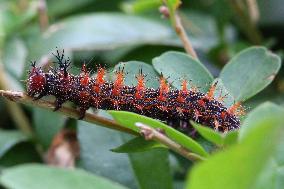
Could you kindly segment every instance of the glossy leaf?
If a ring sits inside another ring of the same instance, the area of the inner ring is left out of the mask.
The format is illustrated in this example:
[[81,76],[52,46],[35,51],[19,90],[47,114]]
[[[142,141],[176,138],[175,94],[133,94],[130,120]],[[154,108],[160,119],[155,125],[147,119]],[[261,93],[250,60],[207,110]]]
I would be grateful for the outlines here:
[[[237,188],[247,189],[251,188],[255,183],[262,170],[270,158],[272,153],[275,149],[275,146],[283,136],[283,129],[281,121],[276,115],[272,117],[268,117],[260,123],[255,124],[254,128],[242,142],[228,149],[213,156],[205,162],[199,164],[195,166],[189,175],[186,189],[204,189],[209,187],[213,189],[225,188],[230,189],[239,189]],[[202,176],[206,172],[206,177]],[[258,140],[265,138],[267,140]]]
[[238,141],[239,130],[233,130],[235,131],[231,131],[227,133],[226,134],[224,137],[224,146],[229,146],[233,144],[236,144]]
[[0,169],[3,168],[7,168],[13,166],[15,166],[20,164],[33,163],[42,163],[43,161],[42,157],[39,155],[38,150],[32,142],[28,142],[24,141],[16,144],[5,153],[0,159]]
[[189,86],[193,87],[197,87],[201,92],[207,92],[213,80],[213,77],[209,71],[198,61],[194,59],[185,53],[171,51],[165,53],[160,56],[153,59],[153,65],[158,73],[162,73],[165,78],[176,88],[180,88],[182,79],[186,79],[189,83]]
[[223,103],[221,104],[224,104],[227,108],[231,106],[235,103],[235,99],[234,98],[229,92],[224,85],[222,79],[218,78],[214,80],[212,84],[216,83],[217,82],[216,88],[214,94],[215,99],[221,102]]
[[167,136],[181,145],[193,152],[198,154],[202,156],[206,156],[208,155],[201,145],[200,145],[195,141],[188,136],[178,131],[173,128],[166,125],[154,119],[150,118],[144,116],[129,112],[121,111],[109,111],[109,112],[116,121],[122,125],[126,127],[135,131],[139,132],[139,128],[134,125],[138,122],[142,123],[154,128],[158,128],[164,130]]
[[111,151],[119,153],[129,153],[138,152],[147,151],[154,148],[167,148],[167,147],[157,142],[152,140],[148,141],[147,141],[142,137],[137,137],[125,143],[120,146],[113,149]]
[[64,118],[64,117],[56,112],[52,112],[52,111],[39,108],[34,108],[33,110],[34,113],[33,120],[35,131],[42,145],[46,148],[50,145],[53,138],[62,127],[63,129],[65,119]]
[[[109,150],[123,143],[123,141],[120,133],[116,131],[97,126],[96,124],[86,123],[88,122],[78,121],[78,138],[80,146],[80,167],[81,167],[90,172],[110,179],[120,183],[131,188],[137,188],[137,183],[133,174],[131,164],[128,158],[127,154],[114,153]],[[101,116],[108,116],[102,111],[98,114]]]
[[13,38],[9,40],[5,46],[4,52],[3,55],[3,62],[7,71],[14,77],[18,79],[20,79],[23,73],[25,66],[27,55],[27,50],[25,45],[23,41],[18,38]]
[[281,65],[281,61],[279,57],[263,47],[252,47],[242,51],[231,59],[229,63],[225,66],[219,76],[222,80],[227,90],[235,97],[236,101],[244,101],[253,96],[259,92],[263,89],[269,84],[270,84],[279,70]]
[[139,184],[140,188],[146,188],[144,189],[153,188],[171,189],[173,188],[172,183],[173,178],[170,169],[168,154],[169,154],[167,149],[163,148],[158,149],[156,148],[157,149],[152,149],[152,150],[139,153],[130,153],[129,156],[135,174]]
[[162,3],[162,1],[160,0],[139,0],[135,1],[131,1],[129,2],[127,1],[122,3],[122,9],[127,13],[139,13],[148,11],[152,9],[157,9]]
[[282,107],[278,106],[277,105],[270,102],[265,102],[257,107],[249,113],[241,126],[239,134],[239,139],[242,140],[247,136],[247,135],[253,128],[256,124],[253,123],[259,123],[266,119],[266,117],[273,116],[283,116],[284,114],[284,110]]
[[28,139],[28,137],[19,131],[3,130],[1,128],[0,133],[0,157],[1,157],[10,149],[15,145],[21,142],[29,140]]
[[4,186],[8,188],[19,189],[39,189],[37,188],[46,189],[51,189],[49,188],[58,189],[76,189],[80,188],[89,189],[100,189],[104,188],[113,189],[126,189],[126,187],[99,176],[93,175],[81,170],[76,169],[72,170],[63,169],[36,164],[28,164],[14,167],[3,171],[0,177],[0,183]]
[[197,131],[200,135],[209,141],[219,146],[222,146],[224,142],[224,137],[223,139],[222,133],[217,132],[210,128],[194,122],[192,120],[191,123],[193,126]]
[[157,74],[152,66],[143,62],[139,61],[127,61],[129,62],[124,62],[120,63],[115,66],[114,70],[118,70],[120,68],[124,68],[126,74],[124,80],[126,85],[132,86],[136,86],[137,82],[136,76],[139,72],[139,71],[141,68],[144,75],[145,73],[145,82],[147,87],[158,88],[159,84],[158,78],[158,74]]
[[23,41],[20,39],[16,37],[7,40],[7,44],[5,46],[3,56],[3,60],[5,71],[6,69],[5,76],[5,81],[8,88],[9,86],[9,90],[15,90],[19,91],[23,90],[23,85],[24,83],[20,81],[21,78],[23,73],[26,61],[27,54],[27,50],[25,45]]
[[58,23],[51,25],[41,38],[36,41],[32,49],[32,58],[38,58],[45,54],[47,54],[56,47],[74,50],[77,49],[83,49],[102,50],[111,49],[122,46],[131,45],[138,45],[151,43],[152,44],[161,44],[166,39],[172,37],[172,32],[170,28],[150,19],[144,18],[139,16],[127,15],[116,13],[96,13],[94,14],[88,14],[70,17]]

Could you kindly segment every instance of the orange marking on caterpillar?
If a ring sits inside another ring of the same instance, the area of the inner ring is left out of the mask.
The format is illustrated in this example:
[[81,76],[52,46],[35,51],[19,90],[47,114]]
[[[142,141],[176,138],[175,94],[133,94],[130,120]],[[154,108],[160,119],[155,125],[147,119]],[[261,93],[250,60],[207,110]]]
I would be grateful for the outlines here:
[[165,101],[167,98],[166,99],[165,94],[169,92],[169,86],[166,82],[166,79],[164,77],[160,77],[160,84],[159,91],[160,89],[159,94],[158,100],[159,99],[161,101]]
[[205,105],[206,105],[204,100],[202,99],[198,100],[197,102],[200,106],[205,107]]
[[137,82],[136,90],[135,95],[136,98],[139,99],[143,98],[145,89],[145,77],[142,73],[142,69],[141,72],[136,76]]
[[182,88],[179,92],[179,95],[177,99],[179,103],[180,101],[181,103],[185,101],[184,95],[187,95],[188,93],[187,85],[187,81],[185,80],[183,80],[182,83]]
[[206,95],[207,99],[212,100],[214,97],[214,93],[216,89],[217,83],[219,82],[215,82],[210,88],[207,94]]
[[82,91],[78,94],[80,95],[80,99],[82,99],[84,101],[88,101],[89,97],[90,97],[90,93],[86,91]]
[[235,104],[230,107],[227,111],[228,113],[232,115],[233,114],[237,116],[240,116],[245,114],[243,107],[242,107],[240,102],[236,102]]
[[105,73],[105,69],[101,67],[98,69],[97,75],[95,81],[95,85],[94,83],[93,90],[97,93],[98,93],[102,90],[100,88],[105,82],[104,77]]
[[83,64],[82,69],[82,73],[81,74],[82,78],[80,80],[80,84],[85,87],[86,86],[89,84],[90,79],[89,74],[86,68],[86,66],[87,65]]
[[116,80],[114,82],[113,91],[112,89],[112,94],[117,96],[120,95],[121,88],[123,87],[124,81],[124,67],[122,70],[118,70],[116,73]]
[[221,118],[224,119],[225,119],[227,115],[226,116],[227,112],[221,112]]

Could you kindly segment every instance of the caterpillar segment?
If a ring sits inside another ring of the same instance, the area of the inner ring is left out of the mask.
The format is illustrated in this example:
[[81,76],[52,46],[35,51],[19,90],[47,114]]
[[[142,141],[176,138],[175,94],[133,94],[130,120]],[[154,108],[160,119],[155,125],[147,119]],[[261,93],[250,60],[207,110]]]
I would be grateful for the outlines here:
[[181,131],[187,133],[192,133],[193,129],[188,120],[192,120],[222,132],[225,132],[239,128],[240,124],[239,116],[244,113],[241,105],[239,102],[233,105],[229,108],[225,107],[222,102],[214,98],[217,82],[213,84],[207,93],[198,92],[196,88],[192,89],[187,88],[187,81],[183,79],[180,90],[171,88],[164,77],[160,77],[160,84],[159,89],[147,88],[145,84],[145,76],[140,69],[136,76],[137,82],[137,86],[129,86],[124,84],[124,80],[125,76],[124,69],[120,69],[115,72],[115,79],[113,82],[105,80],[105,69],[99,66],[96,77],[91,77],[87,69],[85,63],[82,67],[80,74],[74,75],[68,72],[70,65],[70,59],[65,60],[63,56],[57,51],[56,57],[58,68],[45,72],[40,68],[36,66],[34,61],[31,67],[27,81],[27,94],[35,99],[50,95],[55,96],[55,110],[58,110],[64,102],[71,101],[77,106],[80,111],[80,120],[84,117],[86,111],[90,108],[109,110],[121,110],[133,112],[160,120]]

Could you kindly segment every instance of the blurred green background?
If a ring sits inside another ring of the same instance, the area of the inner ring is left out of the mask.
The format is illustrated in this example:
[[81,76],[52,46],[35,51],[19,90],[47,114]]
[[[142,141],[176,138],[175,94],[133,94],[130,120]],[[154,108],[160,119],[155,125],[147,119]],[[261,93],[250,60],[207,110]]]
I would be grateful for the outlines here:
[[[81,0],[74,1],[65,0],[0,0],[0,89],[25,91],[24,83],[31,60],[36,60],[38,64],[47,70],[52,60],[52,54],[57,48],[64,49],[74,64],[71,72],[77,73],[84,61],[89,62],[88,67],[94,70],[96,64],[103,65],[110,70],[119,62],[134,60],[141,61],[151,64],[152,59],[167,51],[173,50],[185,52],[182,45],[168,19],[164,18],[159,11],[162,2],[158,0]],[[129,158],[127,154],[118,154],[108,151],[129,139],[127,135],[103,128],[91,126],[89,123],[68,119],[60,114],[37,108],[10,103],[0,97],[0,168],[31,162],[45,162],[58,165],[52,161],[57,147],[67,145],[66,149],[72,158],[76,158],[76,166],[88,171],[111,179],[131,188],[138,187],[130,162],[148,155],[147,153]],[[231,57],[241,50],[254,45],[263,45],[282,57],[284,40],[284,22],[283,1],[279,0],[240,1],[234,0],[184,0],[179,11],[183,24],[200,59],[213,75],[218,75],[221,69]],[[262,102],[268,100],[284,106],[284,69],[282,68],[273,83],[258,95],[246,102],[245,107],[249,111]],[[183,186],[188,164],[184,159],[178,156],[171,155],[169,161],[176,188]],[[33,139],[31,141],[26,134],[32,130]],[[162,150],[154,153],[167,153]],[[57,140],[53,140],[58,131]],[[249,1],[257,4],[249,5]],[[99,113],[106,116],[103,111]],[[72,163],[67,166],[74,166]]]

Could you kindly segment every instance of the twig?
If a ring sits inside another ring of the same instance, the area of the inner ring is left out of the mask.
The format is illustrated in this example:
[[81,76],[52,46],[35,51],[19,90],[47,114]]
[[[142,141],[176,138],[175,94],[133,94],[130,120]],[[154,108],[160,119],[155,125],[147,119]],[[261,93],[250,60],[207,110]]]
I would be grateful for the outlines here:
[[251,19],[247,13],[244,7],[242,6],[241,1],[235,0],[234,0],[227,1],[231,7],[235,12],[237,21],[239,22],[240,27],[243,31],[250,41],[257,45],[260,44],[261,44],[262,38],[261,34],[257,28],[255,24]]
[[167,146],[174,151],[186,158],[192,161],[197,161],[204,160],[206,159],[196,154],[189,151],[185,148],[179,144],[175,142],[169,138],[165,135],[158,131],[152,128],[151,127],[137,121],[136,126],[140,128],[140,133],[144,136],[146,140],[154,140],[159,142]]
[[259,20],[259,13],[258,4],[256,0],[247,0],[248,12],[251,20],[254,24],[258,22],[257,21]]
[[[33,130],[32,132],[31,126],[28,119],[25,115],[25,114],[19,105],[11,102],[9,101],[5,101],[7,105],[8,109],[8,110],[16,125],[21,131],[31,137],[35,136],[34,135]],[[6,89],[8,88],[7,85],[3,64],[1,64],[1,59],[0,61],[0,89]]]
[[180,6],[180,2],[175,5],[175,7],[170,7],[172,6],[170,2],[167,1],[169,0],[164,0],[164,4],[167,6],[162,5],[160,8],[160,11],[163,15],[166,18],[170,17],[171,23],[175,30],[177,34],[181,40],[183,44],[185,51],[189,54],[195,59],[198,60],[198,57],[190,41],[182,24],[180,16],[178,14],[176,9]]
[[39,0],[38,5],[38,6],[39,22],[41,31],[43,32],[44,31],[48,28],[49,24],[49,20],[48,16],[47,11],[46,1],[44,0]]
[[191,55],[191,56],[197,60],[198,60],[198,57],[195,51],[192,46],[190,41],[183,26],[181,22],[181,20],[180,16],[176,13],[174,14],[175,24],[176,25],[174,25],[176,33],[177,33],[181,40],[187,53]]
[[[20,103],[31,105],[42,108],[48,109],[52,111],[55,107],[53,102],[45,100],[32,100],[34,99],[30,97],[25,94],[26,93],[20,92],[10,91],[0,90],[0,96],[2,96],[9,100]],[[138,133],[134,131],[124,127],[109,119],[104,118],[93,114],[87,113],[86,114],[83,120],[92,123],[97,124],[100,126],[102,126],[120,131],[135,135],[138,135]],[[63,107],[57,111],[67,116],[68,117],[78,119],[79,117],[79,111],[73,108]]]
[[[182,146],[156,130],[148,126],[141,123],[135,123],[141,130],[141,132],[147,140],[155,140],[167,146],[174,151],[178,153],[188,159],[192,161],[205,160],[205,159],[197,154],[192,153]],[[0,95],[11,101],[21,103],[51,110],[55,107],[53,102],[45,100],[33,100],[33,98],[26,95],[25,93],[12,91],[0,90]],[[135,135],[139,135],[138,133],[132,130],[122,126],[112,120],[101,117],[87,112],[83,120],[92,123],[98,124],[98,125],[123,132]],[[68,117],[78,119],[80,115],[80,112],[74,108],[62,107],[57,111]]]

